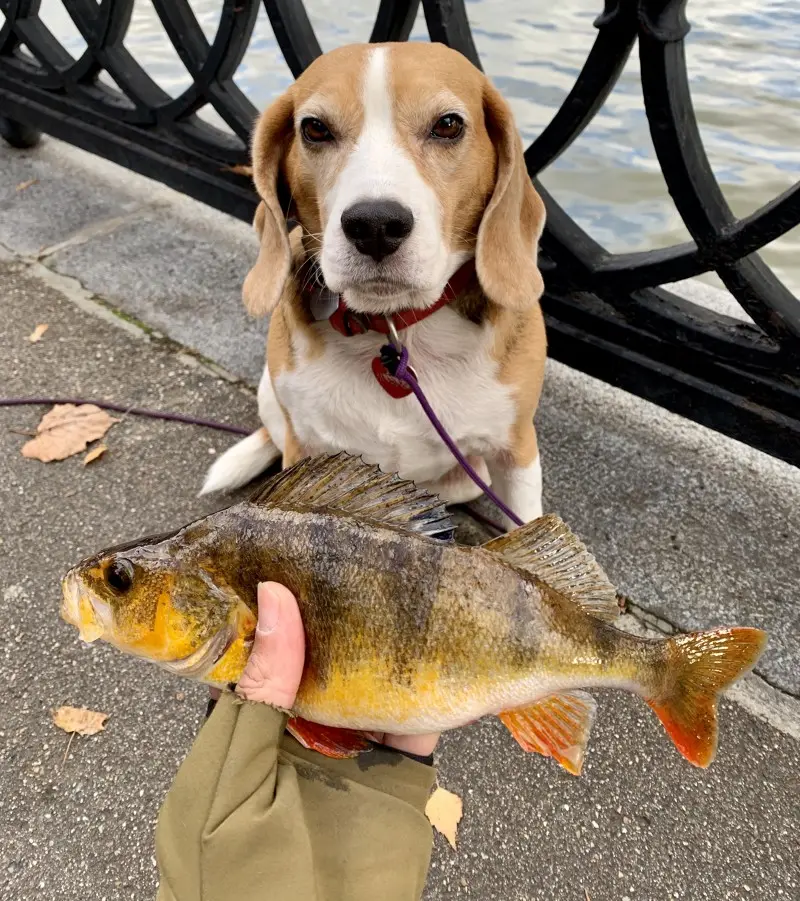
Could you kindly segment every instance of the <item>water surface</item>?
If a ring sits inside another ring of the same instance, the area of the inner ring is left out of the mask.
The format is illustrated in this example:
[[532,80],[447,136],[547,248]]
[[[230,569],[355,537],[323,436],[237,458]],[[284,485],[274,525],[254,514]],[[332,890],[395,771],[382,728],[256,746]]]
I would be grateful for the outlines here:
[[[691,0],[687,11],[692,27],[686,45],[693,100],[711,164],[732,209],[740,216],[749,214],[800,179],[800,4],[791,0]],[[651,143],[641,96],[638,59],[635,50],[614,92],[585,132],[541,178],[553,195],[594,238],[616,252],[666,246],[690,238],[669,197]],[[524,139],[531,142],[550,120],[577,77],[596,34],[592,21],[602,9],[602,0],[561,0],[557,3],[533,3],[528,0],[466,0],[474,35],[486,71],[511,104]],[[191,81],[170,43],[149,0],[137,0],[126,46],[165,90],[177,96]],[[259,109],[291,82],[291,75],[281,55],[262,6],[251,46],[236,75],[236,81]],[[323,49],[369,39],[378,0],[307,0],[306,5]],[[764,249],[763,256],[792,290],[800,295],[800,227]],[[86,47],[59,0],[42,0],[41,16],[74,54]],[[212,39],[219,20],[220,0],[189,0],[204,31]],[[428,39],[421,11],[412,38]],[[224,125],[212,109],[202,114],[217,125]]]

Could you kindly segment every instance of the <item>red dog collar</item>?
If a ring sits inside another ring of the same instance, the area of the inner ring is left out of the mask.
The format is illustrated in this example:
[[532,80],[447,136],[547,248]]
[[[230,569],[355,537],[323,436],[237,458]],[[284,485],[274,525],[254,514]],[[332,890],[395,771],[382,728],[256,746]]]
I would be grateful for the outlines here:
[[[389,314],[398,332],[427,318],[457,297],[466,287],[475,272],[475,263],[473,258],[466,262],[453,274],[436,303],[427,308],[411,309]],[[335,330],[346,337],[363,334],[372,331],[385,335],[389,334],[387,316],[383,314],[359,313],[348,308],[341,296],[337,308],[327,320]]]
[[[427,308],[411,309],[389,314],[394,327],[398,332],[424,320],[452,301],[465,289],[475,273],[475,261],[471,258],[459,267],[448,282],[436,303]],[[359,313],[348,308],[340,295],[337,307],[328,318],[329,323],[337,332],[346,337],[363,334],[372,331],[388,336],[390,332],[387,315]],[[376,356],[372,361],[372,371],[379,384],[392,398],[399,399],[411,394],[411,390],[406,383],[392,376],[380,356]],[[319,279],[310,279],[310,288],[304,293],[312,303],[313,312],[313,291],[318,290]]]

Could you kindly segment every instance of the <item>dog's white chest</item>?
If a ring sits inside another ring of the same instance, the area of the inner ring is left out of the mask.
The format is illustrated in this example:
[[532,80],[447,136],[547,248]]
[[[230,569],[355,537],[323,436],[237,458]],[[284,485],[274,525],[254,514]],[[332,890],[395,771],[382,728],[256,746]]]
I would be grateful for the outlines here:
[[[413,395],[395,400],[382,389],[372,373],[371,362],[387,339],[373,333],[348,338],[327,331],[324,355],[310,359],[300,337],[295,348],[298,364],[291,370],[278,374],[273,385],[279,401],[288,412],[298,440],[307,453],[349,451],[382,468],[421,482],[438,480],[453,467],[453,457],[433,428]],[[443,425],[465,454],[486,456],[508,448],[515,415],[513,389],[497,380],[498,364],[491,356],[492,327],[474,325],[447,308],[401,334],[409,349],[410,360],[421,385]]]

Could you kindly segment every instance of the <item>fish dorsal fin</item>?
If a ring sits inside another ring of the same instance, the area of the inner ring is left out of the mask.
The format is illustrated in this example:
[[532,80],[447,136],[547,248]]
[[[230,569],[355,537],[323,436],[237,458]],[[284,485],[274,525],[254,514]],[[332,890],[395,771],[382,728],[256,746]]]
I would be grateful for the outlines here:
[[343,452],[336,455],[323,455],[307,458],[274,476],[251,497],[250,503],[289,509],[328,509],[442,540],[451,540],[455,527],[440,499],[397,475],[383,473],[377,466],[365,464],[361,458]]
[[614,621],[620,612],[615,589],[591,553],[558,516],[549,513],[509,533],[487,542],[483,547],[533,575],[571,600],[589,614],[604,621]]

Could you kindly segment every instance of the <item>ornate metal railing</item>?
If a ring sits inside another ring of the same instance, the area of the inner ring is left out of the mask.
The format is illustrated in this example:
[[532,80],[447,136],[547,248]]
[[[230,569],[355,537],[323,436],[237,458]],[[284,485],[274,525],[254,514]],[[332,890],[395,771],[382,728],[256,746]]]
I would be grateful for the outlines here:
[[[686,0],[607,0],[595,24],[599,32],[577,81],[553,119],[525,153],[533,179],[571,144],[602,106],[638,39],[643,96],[653,144],[672,198],[693,240],[649,252],[612,254],[593,240],[536,180],[549,214],[541,246],[547,289],[543,302],[553,357],[800,466],[800,303],[755,252],[800,222],[800,183],[744,219],[734,217],[709,165],[693,111],[684,54]],[[224,0],[216,37],[207,40],[186,0],[152,0],[163,26],[194,82],[175,99],[148,76],[124,45],[134,0],[65,0],[65,5],[88,47],[78,59],[73,58],[39,18],[39,0],[0,0],[0,133],[15,146],[29,146],[44,131],[159,180],[237,217],[250,219],[256,200],[249,179],[228,168],[248,161],[247,142],[256,110],[232,80],[252,35],[260,0]],[[300,0],[263,0],[277,40],[295,77],[322,51]],[[754,323],[728,318],[662,289],[661,285],[711,271],[715,271]],[[463,0],[421,0],[431,39],[454,47],[479,66]],[[420,0],[380,0],[371,41],[407,40],[415,20]],[[234,132],[214,128],[196,114],[209,102]],[[109,87],[97,77],[105,69],[120,89]]]

